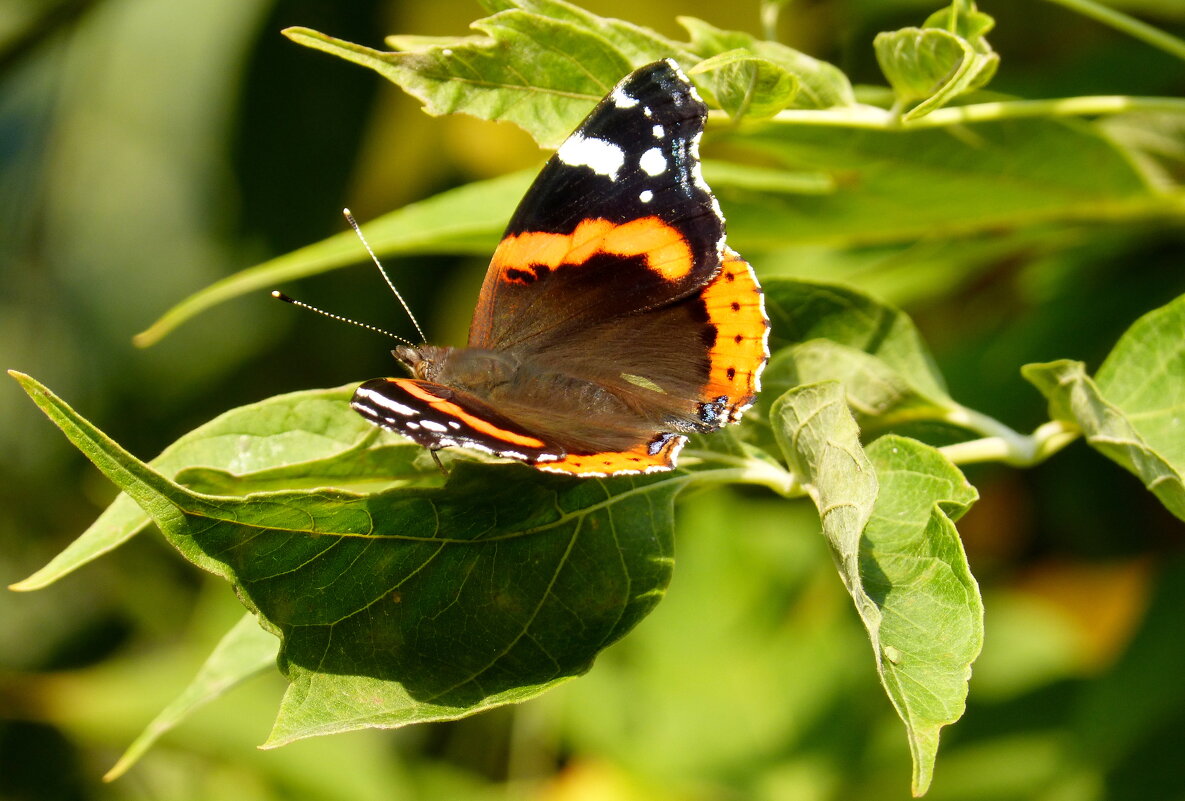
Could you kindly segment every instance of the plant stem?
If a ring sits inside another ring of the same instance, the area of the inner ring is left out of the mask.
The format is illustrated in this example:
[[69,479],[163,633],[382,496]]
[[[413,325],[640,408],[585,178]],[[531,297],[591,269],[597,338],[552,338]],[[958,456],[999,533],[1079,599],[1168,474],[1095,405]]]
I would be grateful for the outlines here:
[[998,461],[1019,467],[1031,467],[1044,461],[1079,437],[1082,433],[1077,427],[1058,421],[1050,421],[1038,427],[1031,435],[1025,436],[991,418],[974,411],[960,408],[946,417],[949,422],[994,434],[984,438],[942,447],[940,451],[955,463],[962,464]]
[[781,11],[791,0],[762,0],[760,7],[760,17],[762,26],[763,38],[769,41],[777,41],[777,29]]
[[728,483],[740,482],[765,486],[785,497],[803,497],[807,492],[795,474],[761,459],[740,457],[709,451],[683,450],[682,456],[696,458],[707,463],[715,463],[732,466],[718,469],[703,471],[693,474],[694,479]]
[[942,108],[916,120],[902,124],[902,128],[926,128],[973,122],[1040,117],[1060,117],[1106,115],[1140,111],[1153,112],[1185,113],[1185,98],[1113,96],[1084,96],[1067,98],[992,102]]
[[1040,117],[1063,117],[1109,115],[1132,112],[1164,112],[1185,114],[1185,98],[1104,95],[1035,100],[998,101],[941,108],[915,120],[901,121],[892,111],[866,105],[828,109],[794,109],[781,111],[772,119],[777,122],[791,124],[887,130],[904,130],[952,126],[967,123]]
[[1175,36],[1114,9],[1092,0],[1047,0],[1077,12],[1116,29],[1185,61],[1185,42]]

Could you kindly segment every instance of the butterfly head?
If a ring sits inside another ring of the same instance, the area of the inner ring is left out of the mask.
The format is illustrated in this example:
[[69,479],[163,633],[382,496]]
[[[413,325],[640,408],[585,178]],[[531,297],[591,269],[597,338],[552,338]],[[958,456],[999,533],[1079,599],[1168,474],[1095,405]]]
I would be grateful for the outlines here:
[[408,345],[400,345],[391,351],[395,359],[407,368],[413,377],[421,380],[434,381],[438,380],[442,369],[447,361],[452,348],[429,345],[412,346]]

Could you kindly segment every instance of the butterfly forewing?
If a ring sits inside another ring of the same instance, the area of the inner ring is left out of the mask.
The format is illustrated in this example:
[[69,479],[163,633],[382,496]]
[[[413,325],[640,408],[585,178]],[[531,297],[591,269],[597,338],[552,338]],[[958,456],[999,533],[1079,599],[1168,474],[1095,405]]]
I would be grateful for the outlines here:
[[724,225],[717,204],[700,173],[698,146],[708,112],[705,105],[673,62],[663,61],[636,70],[609,93],[547,163],[514,214],[487,273],[468,339],[471,347],[543,350],[594,323],[665,305],[696,291],[717,273],[724,244]]

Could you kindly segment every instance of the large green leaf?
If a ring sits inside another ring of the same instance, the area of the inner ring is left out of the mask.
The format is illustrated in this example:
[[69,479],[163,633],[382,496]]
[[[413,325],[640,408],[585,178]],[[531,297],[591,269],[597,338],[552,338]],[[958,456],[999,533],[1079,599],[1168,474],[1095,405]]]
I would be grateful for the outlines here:
[[793,243],[816,243],[846,245],[950,236],[1004,227],[1027,226],[1057,220],[1112,220],[1148,214],[1164,207],[1164,198],[1149,185],[1128,154],[1090,124],[1040,119],[1003,120],[979,123],[956,131],[944,129],[877,130],[854,127],[838,117],[830,126],[777,120],[733,134],[732,143],[775,157],[783,169],[830,173],[835,182],[835,192],[807,196],[720,187],[718,195],[729,222],[729,234],[738,247],[766,249]]
[[827,108],[854,104],[851,85],[840,69],[775,42],[760,41],[745,33],[721,30],[693,17],[679,19],[691,34],[691,43],[676,42],[650,30],[617,19],[601,17],[559,0],[493,0],[484,4],[493,14],[471,24],[480,34],[461,37],[392,36],[386,42],[400,52],[386,52],[344,41],[301,27],[284,31],[292,40],[375,70],[421,101],[430,115],[464,112],[483,119],[511,121],[528,131],[542,147],[555,148],[622,76],[640,65],[671,56],[688,68],[708,59],[699,73],[711,73],[702,86],[709,98],[736,116],[768,116],[785,107]]
[[281,638],[280,667],[292,683],[271,743],[368,726],[389,726],[461,716],[497,704],[523,700],[588,669],[598,652],[633,627],[660,599],[670,575],[673,498],[695,476],[686,470],[657,476],[598,481],[547,475],[524,467],[459,462],[443,488],[399,488],[366,495],[334,489],[257,493],[243,497],[199,494],[170,481],[127,453],[33,379],[16,375],[25,390],[86,456],[151,516],[170,542],[191,562],[230,581],[264,628]]
[[392,37],[387,42],[404,52],[385,52],[343,41],[305,28],[289,28],[284,33],[295,41],[373,69],[421,101],[429,114],[440,115],[459,111],[485,119],[510,121],[527,130],[543,147],[556,148],[593,107],[631,69],[660,58],[674,57],[690,65],[696,59],[678,44],[654,32],[620,20],[600,17],[560,0],[501,0],[485,4],[494,14],[471,24],[480,35],[454,38]]
[[915,794],[925,793],[931,781],[941,728],[959,719],[964,709],[970,666],[982,646],[982,604],[953,523],[978,496],[956,468],[936,450],[911,439],[887,435],[863,451],[857,427],[845,404],[842,386],[832,381],[791,389],[773,404],[770,421],[787,460],[818,508],[824,532],[845,585],[866,628],[885,690],[905,724],[914,761],[913,784]]
[[[229,411],[179,438],[150,463],[157,473],[188,482],[189,471],[204,469],[218,471],[225,483],[234,480],[241,490],[244,475],[258,474],[260,482],[266,482],[274,471],[293,465],[284,485],[290,488],[299,480],[306,485],[349,487],[366,480],[394,481],[422,476],[411,469],[412,461],[422,455],[422,449],[382,432],[347,409],[353,386],[324,390],[310,390],[278,396]],[[127,494],[121,494],[86,531],[43,568],[11,588],[18,590],[41,589],[122,544],[150,523],[150,517]],[[362,472],[376,449],[389,454],[387,464],[368,473]],[[214,480],[199,472],[191,476],[198,482]],[[258,483],[246,491],[268,489],[267,483]]]
[[1137,476],[1176,517],[1185,520],[1185,439],[1182,435],[1182,421],[1185,417],[1185,295],[1139,319],[1120,339],[1093,380],[1082,363],[1068,360],[1024,366],[1022,374],[1048,397],[1052,418],[1080,426],[1089,444]]

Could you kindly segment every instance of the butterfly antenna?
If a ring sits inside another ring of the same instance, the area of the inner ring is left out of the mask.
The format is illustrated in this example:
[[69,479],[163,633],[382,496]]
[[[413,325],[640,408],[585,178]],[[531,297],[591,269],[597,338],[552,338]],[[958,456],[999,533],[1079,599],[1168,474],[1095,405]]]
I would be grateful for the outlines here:
[[348,208],[342,210],[346,219],[355,232],[369,254],[390,289],[417,330],[422,343],[428,340],[411,310],[371,247],[362,232],[359,225]]
[[381,334],[413,347],[413,343],[402,337],[380,328],[332,313],[323,310],[290,297],[278,291],[272,291],[271,296],[285,302],[316,313],[331,319],[349,324]]

